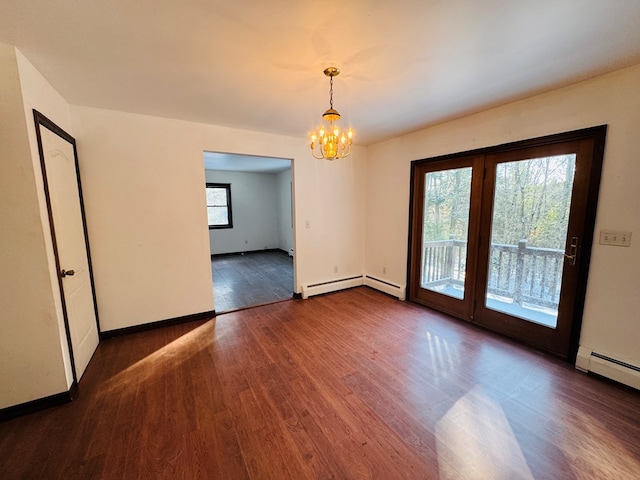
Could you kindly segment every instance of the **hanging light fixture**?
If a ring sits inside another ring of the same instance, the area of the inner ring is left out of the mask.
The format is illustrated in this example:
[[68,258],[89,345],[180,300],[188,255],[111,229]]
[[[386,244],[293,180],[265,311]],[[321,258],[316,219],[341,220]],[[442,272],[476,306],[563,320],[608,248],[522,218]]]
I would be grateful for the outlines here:
[[322,118],[328,122],[328,127],[323,126],[318,129],[318,133],[312,132],[310,145],[313,156],[318,159],[326,159],[331,160],[340,159],[348,156],[351,152],[353,133],[350,127],[347,132],[341,132],[340,128],[333,123],[340,119],[340,114],[333,107],[333,77],[337,76],[340,72],[339,68],[329,67],[324,70],[324,74],[330,78],[330,108],[323,113]]

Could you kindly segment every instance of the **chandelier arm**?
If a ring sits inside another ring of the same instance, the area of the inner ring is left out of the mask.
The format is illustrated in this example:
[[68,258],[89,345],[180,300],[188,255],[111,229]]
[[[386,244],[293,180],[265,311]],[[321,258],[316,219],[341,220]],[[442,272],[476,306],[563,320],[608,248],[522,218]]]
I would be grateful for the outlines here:
[[319,159],[328,159],[332,160],[336,157],[326,157],[322,142],[318,142],[318,148],[321,156],[317,156],[316,153],[315,145],[311,147],[312,154],[314,158]]
[[347,151],[336,156],[337,159],[341,159],[347,157],[351,152],[351,145],[348,145],[348,148],[345,150]]
[[315,154],[315,150],[313,148],[312,150],[312,156],[317,159],[322,159],[325,157],[323,156],[318,156]]

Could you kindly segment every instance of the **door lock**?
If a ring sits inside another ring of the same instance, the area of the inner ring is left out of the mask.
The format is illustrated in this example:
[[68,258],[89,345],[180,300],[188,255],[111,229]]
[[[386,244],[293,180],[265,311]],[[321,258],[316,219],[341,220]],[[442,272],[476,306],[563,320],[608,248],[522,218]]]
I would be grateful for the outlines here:
[[67,271],[63,269],[61,271],[61,277],[72,276],[76,273],[75,272],[74,270],[69,270]]
[[570,246],[569,247],[569,254],[565,253],[564,256],[570,261],[570,265],[575,265],[576,263],[577,256],[578,242],[578,237],[572,237]]

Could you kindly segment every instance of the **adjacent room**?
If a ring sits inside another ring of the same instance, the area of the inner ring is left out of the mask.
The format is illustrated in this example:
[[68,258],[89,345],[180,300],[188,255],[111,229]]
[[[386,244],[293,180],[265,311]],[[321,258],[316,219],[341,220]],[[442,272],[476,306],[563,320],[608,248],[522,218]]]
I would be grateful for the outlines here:
[[217,314],[241,308],[247,308],[292,298],[294,291],[293,272],[294,268],[292,188],[291,160],[208,152],[204,152],[204,159],[209,233],[215,310]]
[[4,0],[0,8],[0,267],[0,479],[219,478],[636,479],[640,470],[640,295],[640,216],[638,141],[640,134],[640,5],[638,1],[565,0],[553,2],[493,0],[373,2],[165,2]]

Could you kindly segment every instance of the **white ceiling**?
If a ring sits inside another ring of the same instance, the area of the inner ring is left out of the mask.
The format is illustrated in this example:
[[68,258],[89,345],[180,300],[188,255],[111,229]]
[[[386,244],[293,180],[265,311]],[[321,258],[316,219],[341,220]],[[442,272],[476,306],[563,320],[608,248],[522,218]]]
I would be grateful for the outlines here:
[[283,172],[291,168],[291,160],[285,159],[266,157],[234,154],[211,152],[204,152],[204,168],[210,170],[242,172],[265,173],[273,174]]
[[526,97],[640,62],[640,0],[323,0],[180,0],[1,0],[0,5],[0,41],[16,46],[70,103],[302,137],[315,128],[328,104],[328,80],[322,72],[326,66],[338,66],[343,72],[335,79],[334,105],[356,131],[355,143],[366,145],[493,106]]

